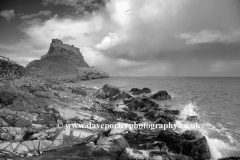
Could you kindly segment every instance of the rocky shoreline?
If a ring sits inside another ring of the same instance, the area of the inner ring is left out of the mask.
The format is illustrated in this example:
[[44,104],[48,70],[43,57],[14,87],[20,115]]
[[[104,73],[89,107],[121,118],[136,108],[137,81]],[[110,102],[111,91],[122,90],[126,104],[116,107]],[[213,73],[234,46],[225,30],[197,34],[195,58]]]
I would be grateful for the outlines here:
[[[174,124],[178,117],[180,111],[167,108],[159,105],[156,101],[171,100],[171,98],[166,91],[162,91],[150,96],[144,96],[145,92],[149,93],[149,89],[132,89],[137,94],[131,94],[131,92],[123,91],[116,87],[108,84],[99,89],[92,88],[88,88],[76,83],[68,83],[38,79],[31,77],[24,77],[11,81],[1,83],[0,88],[0,159],[39,160],[54,160],[58,159],[75,160],[79,159],[90,160],[150,160],[154,159],[163,160],[206,160],[211,158],[211,154],[209,148],[206,137],[196,130],[188,130],[182,133],[177,132],[172,129],[163,130],[159,128],[154,130],[143,128],[134,129],[128,128],[111,128],[107,129],[101,128],[82,128],[66,127],[66,125],[83,124],[144,124]],[[232,157],[220,159],[223,160],[235,160],[240,159]],[[190,117],[188,120],[195,119]]]

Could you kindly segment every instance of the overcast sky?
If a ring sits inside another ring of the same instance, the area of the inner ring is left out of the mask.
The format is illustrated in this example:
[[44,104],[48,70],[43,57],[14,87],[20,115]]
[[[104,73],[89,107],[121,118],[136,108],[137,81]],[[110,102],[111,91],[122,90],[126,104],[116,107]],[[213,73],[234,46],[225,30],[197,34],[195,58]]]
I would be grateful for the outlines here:
[[240,0],[20,0],[1,0],[0,9],[0,55],[8,57],[12,60],[24,66],[33,60],[38,59],[48,51],[52,39],[57,38],[63,40],[65,43],[74,45],[79,48],[88,64],[99,68],[109,73],[113,76],[222,76],[240,76]]

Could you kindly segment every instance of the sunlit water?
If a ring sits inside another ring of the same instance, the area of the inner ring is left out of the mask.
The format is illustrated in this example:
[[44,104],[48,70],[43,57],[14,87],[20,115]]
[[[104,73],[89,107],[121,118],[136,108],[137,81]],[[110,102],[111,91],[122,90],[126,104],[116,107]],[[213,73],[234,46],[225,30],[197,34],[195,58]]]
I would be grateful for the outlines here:
[[200,122],[201,127],[200,130],[207,138],[213,160],[223,157],[232,156],[240,156],[240,78],[230,78],[184,77],[111,77],[113,78],[95,80],[80,82],[82,84],[86,86],[100,88],[107,83],[118,87],[123,90],[129,91],[130,89],[135,87],[140,88],[148,87],[154,92],[161,90],[167,90],[174,100],[162,102],[160,104],[181,110],[180,119],[177,123],[185,123],[184,120],[190,115],[196,115],[200,117]]

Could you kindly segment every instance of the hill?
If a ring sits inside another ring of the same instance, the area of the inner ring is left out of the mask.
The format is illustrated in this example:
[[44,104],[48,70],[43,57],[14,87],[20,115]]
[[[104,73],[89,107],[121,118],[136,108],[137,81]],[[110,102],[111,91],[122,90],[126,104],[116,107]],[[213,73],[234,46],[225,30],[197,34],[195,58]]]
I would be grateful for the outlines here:
[[77,48],[72,45],[64,44],[61,40],[55,39],[53,39],[48,52],[46,55],[42,56],[40,60],[36,60],[29,63],[26,68],[29,75],[31,75],[39,77],[44,77],[50,79],[56,79],[62,81],[72,81],[85,80],[103,78],[109,78],[109,75],[104,72],[99,70],[99,69],[92,67],[91,67],[86,63],[82,54],[79,49],[80,48]]

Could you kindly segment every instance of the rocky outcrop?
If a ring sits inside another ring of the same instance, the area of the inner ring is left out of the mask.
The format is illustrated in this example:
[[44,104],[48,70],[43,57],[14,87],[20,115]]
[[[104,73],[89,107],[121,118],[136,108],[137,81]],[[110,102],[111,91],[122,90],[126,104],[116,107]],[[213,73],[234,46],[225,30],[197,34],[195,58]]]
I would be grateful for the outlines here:
[[116,96],[120,95],[121,92],[119,88],[116,87],[109,84],[105,84],[104,86],[97,91],[95,95],[97,99],[98,98],[104,99],[107,98],[114,98]]
[[7,81],[16,79],[20,78],[25,75],[26,71],[24,67],[15,63],[16,62],[11,61],[7,58],[2,56],[0,56],[0,82],[3,81]]
[[[203,160],[211,158],[206,138],[199,131],[188,130],[181,134],[173,131],[169,128],[165,130],[161,128],[151,128],[152,124],[159,123],[163,124],[168,123],[174,123],[179,114],[179,110],[172,109],[163,107],[147,96],[134,97],[114,86],[106,84],[100,90],[106,99],[96,98],[96,94],[99,90],[92,88],[87,88],[79,84],[48,81],[31,77],[23,77],[23,78],[15,80],[8,84],[0,85],[0,157],[7,159],[37,160],[54,159],[94,159],[99,160],[104,159],[115,160],[119,159],[126,160],[154,159],[173,160]],[[136,124],[143,127],[134,128]]]
[[192,158],[184,155],[180,155],[174,154],[176,155],[170,155],[164,154],[164,153],[160,151],[148,150],[139,150],[131,148],[126,148],[123,153],[120,157],[119,160],[148,160],[152,159],[161,160],[193,160]]
[[171,98],[171,97],[168,93],[167,91],[160,91],[151,96],[151,98],[157,100],[161,101],[164,100],[170,100]]
[[166,143],[169,148],[170,149],[176,153],[180,153],[184,155],[186,155],[193,158],[194,159],[199,160],[203,160],[210,159],[211,157],[210,151],[207,142],[207,138],[206,140],[205,136],[201,135],[201,133],[197,131],[185,131],[184,133],[180,134],[170,131],[163,131],[165,130],[161,131],[160,132],[157,138],[160,141],[162,141]]
[[98,69],[93,67],[89,67],[89,66],[85,61],[83,56],[79,49],[79,48],[65,44],[60,40],[56,39],[53,39],[48,52],[46,55],[42,56],[40,60],[36,60],[29,63],[26,68],[29,76],[30,75],[39,77],[43,77],[47,79],[56,79],[60,81],[75,82],[73,81],[84,80],[103,78],[109,78],[109,75],[103,72]]
[[147,88],[140,89],[136,88],[132,88],[129,92],[130,92],[134,95],[145,94],[151,93],[151,89]]

